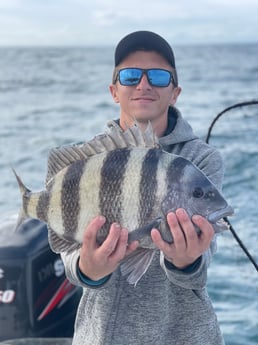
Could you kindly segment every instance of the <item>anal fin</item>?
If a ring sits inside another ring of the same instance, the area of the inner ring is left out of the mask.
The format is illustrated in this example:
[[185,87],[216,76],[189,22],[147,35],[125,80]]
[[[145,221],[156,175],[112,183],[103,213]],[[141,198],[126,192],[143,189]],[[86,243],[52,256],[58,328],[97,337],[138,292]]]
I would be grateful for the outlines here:
[[136,286],[136,285],[141,278],[145,273],[149,267],[155,254],[156,250],[152,249],[140,248],[131,254],[121,263],[120,268],[121,272],[123,276],[128,276],[127,279],[128,283]]
[[71,252],[75,250],[80,248],[81,246],[79,243],[65,239],[60,237],[48,226],[48,239],[51,250],[56,253],[67,252]]

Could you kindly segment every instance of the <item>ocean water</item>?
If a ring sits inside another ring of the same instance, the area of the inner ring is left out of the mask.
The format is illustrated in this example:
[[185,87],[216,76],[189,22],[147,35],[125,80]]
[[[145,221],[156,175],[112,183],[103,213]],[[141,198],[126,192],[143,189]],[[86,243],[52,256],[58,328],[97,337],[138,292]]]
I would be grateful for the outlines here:
[[[2,218],[18,212],[21,202],[18,188],[10,166],[15,168],[27,186],[33,190],[43,189],[48,153],[51,147],[89,139],[94,135],[104,130],[106,121],[119,116],[119,108],[113,101],[108,90],[113,70],[113,47],[102,47],[94,48],[79,47],[75,48],[0,48],[0,212]],[[201,138],[205,139],[209,126],[216,115],[225,108],[239,102],[258,99],[258,44],[243,45],[182,46],[174,47],[180,83],[182,90],[177,106]],[[225,162],[225,178],[223,192],[229,202],[235,208],[235,216],[230,219],[234,228],[257,262],[258,259],[258,105],[252,105],[229,111],[218,120],[213,128],[210,143],[220,149]],[[228,230],[218,237],[218,250],[209,269],[208,287],[227,345],[251,345],[258,344],[258,274]]]

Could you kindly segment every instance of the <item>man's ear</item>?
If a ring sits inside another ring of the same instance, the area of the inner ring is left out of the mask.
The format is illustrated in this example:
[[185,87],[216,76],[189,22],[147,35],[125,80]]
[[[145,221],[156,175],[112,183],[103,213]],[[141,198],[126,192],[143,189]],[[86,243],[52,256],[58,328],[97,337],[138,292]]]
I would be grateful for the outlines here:
[[116,85],[112,84],[109,86],[109,89],[115,103],[120,103],[118,94]]
[[170,103],[170,105],[174,105],[176,103],[177,99],[180,94],[182,89],[180,88],[182,87],[177,87],[173,89],[172,92]]

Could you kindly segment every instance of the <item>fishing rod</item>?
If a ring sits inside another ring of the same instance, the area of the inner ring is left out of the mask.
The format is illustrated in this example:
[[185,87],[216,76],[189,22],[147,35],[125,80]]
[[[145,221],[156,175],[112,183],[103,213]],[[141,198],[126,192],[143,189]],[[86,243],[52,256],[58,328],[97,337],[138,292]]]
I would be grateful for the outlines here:
[[[249,101],[238,103],[226,108],[217,115],[212,122],[208,130],[208,132],[206,138],[206,143],[209,143],[209,141],[211,134],[213,128],[218,119],[224,114],[229,111],[236,108],[245,106],[254,105],[258,105],[258,100],[251,100],[253,101]],[[233,236],[248,258],[255,268],[258,273],[258,265],[255,260],[241,240],[237,234],[229,220],[225,216],[224,220],[228,225],[231,232]]]

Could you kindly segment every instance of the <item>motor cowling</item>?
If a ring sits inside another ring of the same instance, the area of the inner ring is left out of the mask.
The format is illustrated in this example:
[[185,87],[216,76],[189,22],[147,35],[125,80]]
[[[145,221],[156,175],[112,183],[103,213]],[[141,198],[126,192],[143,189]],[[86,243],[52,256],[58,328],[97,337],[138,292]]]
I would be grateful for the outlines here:
[[51,251],[48,242],[48,234],[46,224],[34,219],[29,219],[24,222],[15,230],[15,220],[4,223],[0,228],[0,340],[30,337],[72,337],[74,321],[79,300],[81,296],[81,288],[75,287],[66,279],[64,267],[60,256]]

